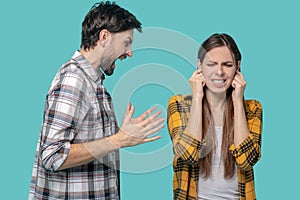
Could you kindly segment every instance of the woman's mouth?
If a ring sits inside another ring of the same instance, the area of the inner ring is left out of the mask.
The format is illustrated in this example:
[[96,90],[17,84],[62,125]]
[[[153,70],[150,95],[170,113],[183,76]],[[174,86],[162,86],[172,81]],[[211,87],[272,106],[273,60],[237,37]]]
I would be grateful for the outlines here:
[[220,88],[225,86],[226,79],[212,79],[212,81],[215,87],[216,87]]

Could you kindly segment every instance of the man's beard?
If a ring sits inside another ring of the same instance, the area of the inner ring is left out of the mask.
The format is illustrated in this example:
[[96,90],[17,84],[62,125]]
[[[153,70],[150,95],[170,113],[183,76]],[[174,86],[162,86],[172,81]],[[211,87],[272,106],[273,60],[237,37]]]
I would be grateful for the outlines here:
[[111,66],[105,70],[104,71],[104,72],[107,76],[111,76],[113,74],[114,70]]
[[[110,58],[108,59],[106,59],[101,62],[100,67],[101,69],[107,76],[111,76],[113,74],[114,70],[115,67],[111,67],[115,64],[115,60],[114,60]],[[112,60],[114,61],[111,61]]]

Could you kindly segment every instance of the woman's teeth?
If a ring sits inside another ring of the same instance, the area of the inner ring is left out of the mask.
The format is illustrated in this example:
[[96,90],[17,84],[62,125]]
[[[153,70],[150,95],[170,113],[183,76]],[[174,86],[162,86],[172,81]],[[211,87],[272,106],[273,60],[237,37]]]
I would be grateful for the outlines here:
[[213,82],[217,84],[221,84],[225,82],[225,80],[212,80]]

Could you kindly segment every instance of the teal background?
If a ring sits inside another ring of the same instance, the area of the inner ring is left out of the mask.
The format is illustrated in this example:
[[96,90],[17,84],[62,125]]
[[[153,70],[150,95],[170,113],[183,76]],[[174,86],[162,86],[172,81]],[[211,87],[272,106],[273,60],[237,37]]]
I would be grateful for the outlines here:
[[[246,98],[254,98],[260,100],[263,106],[263,134],[262,157],[255,167],[256,189],[258,199],[294,199],[298,196],[299,164],[298,146],[299,142],[299,77],[300,73],[299,60],[300,33],[299,24],[299,6],[297,1],[288,0],[284,1],[223,1],[219,0],[210,2],[197,0],[189,1],[153,0],[149,1],[116,1],[122,6],[131,11],[142,22],[144,27],[159,27],[176,30],[200,43],[214,32],[226,32],[234,37],[243,55],[242,70],[247,81]],[[1,117],[1,163],[0,167],[1,181],[1,199],[27,199],[33,160],[42,120],[45,96],[52,80],[60,65],[67,61],[80,44],[81,23],[88,10],[96,1],[79,1],[63,0],[44,1],[32,0],[30,1],[1,1],[0,8],[1,35],[0,39],[1,49],[0,83],[1,93],[0,105]],[[172,199],[172,168],[170,164],[146,173],[122,173],[121,188],[122,200],[135,200]],[[115,84],[125,72],[133,68],[148,63],[157,63],[170,66],[188,80],[196,63],[191,64],[179,56],[169,52],[150,49],[134,52],[133,58],[118,63],[115,75],[106,79],[105,84],[110,92],[115,88]],[[173,94],[168,85],[149,84],[135,90],[129,100],[136,106],[136,115],[154,104],[158,104],[161,109],[166,108],[168,99]],[[136,153],[154,151],[170,143],[166,126],[160,133],[162,139],[153,143],[125,149],[129,152]],[[114,99],[114,105],[120,105],[126,103],[128,99]],[[196,50],[186,49],[196,58]],[[117,113],[123,113],[125,108],[116,110]],[[137,37],[142,38],[142,34],[136,33]],[[172,80],[166,73],[165,79]],[[182,44],[174,38],[174,43]],[[157,36],[156,40],[165,40]],[[119,123],[121,123],[120,114],[118,114]]]

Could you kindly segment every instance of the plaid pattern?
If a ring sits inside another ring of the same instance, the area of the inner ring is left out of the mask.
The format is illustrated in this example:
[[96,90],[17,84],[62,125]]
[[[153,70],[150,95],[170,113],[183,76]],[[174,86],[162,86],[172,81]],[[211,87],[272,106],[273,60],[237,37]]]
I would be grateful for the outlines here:
[[[200,141],[193,135],[185,130],[190,114],[190,109],[192,101],[192,95],[181,96],[183,95],[178,95],[170,98],[168,105],[168,128],[174,147],[174,153],[175,155],[173,165],[174,172],[173,187],[174,199],[179,200],[197,200],[197,191],[199,171],[199,161],[201,153],[201,148],[205,147],[205,141]],[[235,158],[238,168],[238,185],[240,200],[251,200],[256,199],[254,187],[254,176],[253,167],[260,158],[261,137],[262,127],[262,108],[260,102],[253,100],[246,100],[244,103],[247,120],[250,134],[237,148],[233,143],[229,150]]]
[[99,159],[84,165],[62,170],[56,170],[62,165],[66,158],[70,149],[71,144],[88,142],[112,135],[118,131],[118,127],[114,113],[111,97],[102,84],[104,77],[100,71],[95,70],[83,56],[77,50],[71,60],[67,63],[63,65],[55,77],[47,95],[44,113],[43,123],[35,157],[30,188],[29,199],[100,199],[102,200],[107,199],[111,200],[119,199],[119,151],[114,151]]

